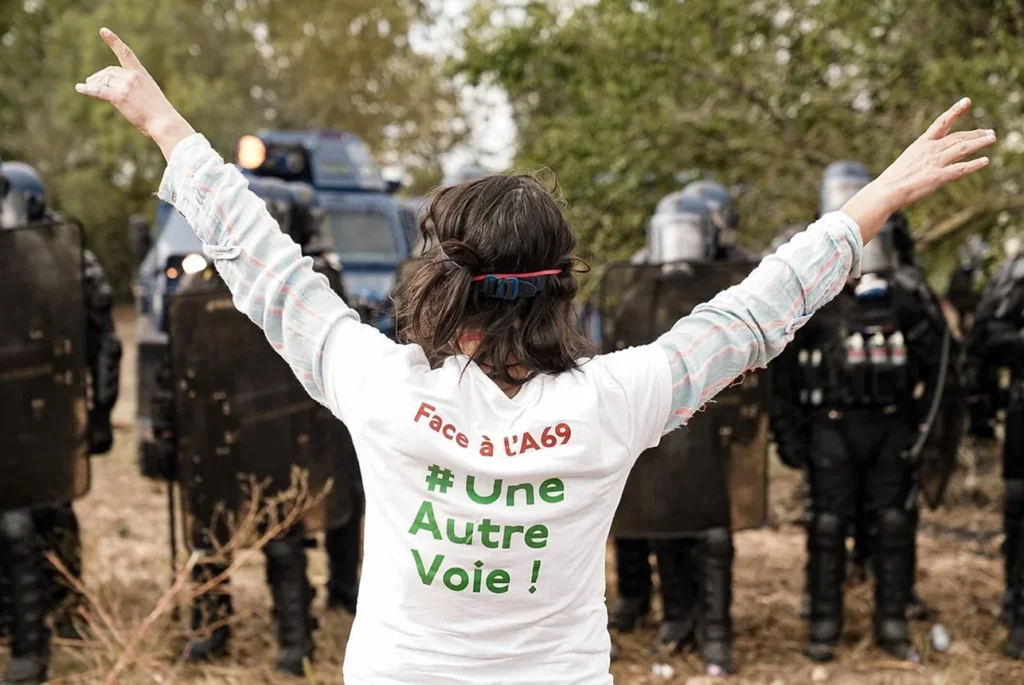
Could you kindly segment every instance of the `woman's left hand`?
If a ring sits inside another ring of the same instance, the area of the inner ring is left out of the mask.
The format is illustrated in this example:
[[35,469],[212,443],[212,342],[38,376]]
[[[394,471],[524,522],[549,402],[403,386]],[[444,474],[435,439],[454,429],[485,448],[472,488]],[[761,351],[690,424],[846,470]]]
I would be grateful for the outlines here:
[[102,38],[117,56],[120,66],[107,67],[87,78],[85,83],[76,84],[76,92],[112,103],[124,117],[144,134],[154,140],[168,159],[176,144],[195,132],[185,119],[176,111],[152,77],[143,66],[132,50],[113,32],[105,28],[99,32]]

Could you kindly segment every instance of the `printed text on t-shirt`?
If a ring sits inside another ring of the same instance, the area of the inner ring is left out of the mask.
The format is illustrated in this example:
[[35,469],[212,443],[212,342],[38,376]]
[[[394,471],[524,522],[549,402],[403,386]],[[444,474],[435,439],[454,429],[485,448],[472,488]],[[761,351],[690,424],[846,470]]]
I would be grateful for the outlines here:
[[[425,481],[428,492],[438,496],[465,497],[474,504],[510,508],[557,506],[565,500],[565,486],[560,478],[548,478],[538,484],[524,483],[507,484],[501,479],[483,480],[471,474],[461,475],[435,464],[428,467]],[[421,503],[409,531],[411,536],[428,535],[437,541],[446,541],[453,545],[471,546],[478,545],[488,550],[508,550],[518,543],[537,550],[547,547],[549,530],[546,524],[520,525],[502,524],[487,516],[477,521],[460,521],[450,516],[439,522],[434,500],[428,499]],[[440,577],[440,585],[454,592],[504,594],[517,585],[531,594],[535,593],[541,567],[539,558],[533,561],[529,580],[514,578],[507,568],[485,568],[484,560],[476,560],[470,569],[449,563],[442,573],[447,555],[435,554],[429,561],[417,548],[410,548],[417,574],[424,585],[431,586]],[[560,423],[537,430],[501,437],[507,456],[511,457],[534,449],[539,450],[570,442],[572,431],[568,423]],[[413,420],[463,449],[469,449],[471,442],[465,433],[436,413],[436,407],[424,402],[420,404]],[[493,457],[493,442],[486,434],[479,439],[481,456]]]
[[[538,430],[528,431],[500,437],[506,456],[511,457],[534,451],[566,444],[570,441],[572,434],[569,424],[563,422]],[[413,420],[417,423],[423,423],[431,430],[464,449],[470,449],[471,440],[453,424],[445,421],[436,411],[436,407],[423,402],[419,407]],[[475,441],[479,446],[479,455],[485,457],[494,457],[494,441],[487,435],[482,435]]]

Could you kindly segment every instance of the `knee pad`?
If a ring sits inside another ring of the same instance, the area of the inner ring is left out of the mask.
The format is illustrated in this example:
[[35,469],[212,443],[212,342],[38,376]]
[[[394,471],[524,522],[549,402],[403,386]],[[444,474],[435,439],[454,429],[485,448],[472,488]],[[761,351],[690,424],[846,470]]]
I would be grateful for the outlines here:
[[817,536],[828,537],[840,537],[844,539],[844,543],[848,531],[849,523],[846,518],[835,513],[829,512],[819,512],[814,515],[810,526],[811,532]]
[[720,528],[713,528],[706,531],[703,536],[704,549],[706,555],[717,558],[731,559],[733,555],[733,548],[732,533],[730,529],[722,527]]
[[886,509],[879,514],[879,533],[881,545],[885,547],[890,547],[895,544],[907,543],[913,541],[915,530],[915,517],[908,511],[901,509]]
[[1003,497],[1004,511],[1004,515],[1006,519],[1019,521],[1024,519],[1024,480],[1014,479],[1004,480],[1004,493]]
[[0,513],[0,540],[7,542],[14,542],[22,540],[34,534],[34,527],[31,513],[27,510],[14,510]]

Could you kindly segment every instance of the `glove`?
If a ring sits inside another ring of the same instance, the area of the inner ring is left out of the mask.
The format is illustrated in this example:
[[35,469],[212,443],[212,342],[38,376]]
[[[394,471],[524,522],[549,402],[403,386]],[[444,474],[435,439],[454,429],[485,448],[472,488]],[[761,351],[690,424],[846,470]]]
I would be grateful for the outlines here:
[[89,411],[88,430],[89,453],[93,455],[99,455],[108,453],[112,446],[113,438],[112,427],[110,417],[110,410],[94,409]]

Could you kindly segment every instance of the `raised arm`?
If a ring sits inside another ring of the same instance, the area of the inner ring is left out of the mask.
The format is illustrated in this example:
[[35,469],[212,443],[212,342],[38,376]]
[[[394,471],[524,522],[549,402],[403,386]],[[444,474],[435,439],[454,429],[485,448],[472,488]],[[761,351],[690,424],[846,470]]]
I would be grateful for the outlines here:
[[[115,53],[122,66],[106,68],[75,87],[78,92],[111,102],[133,125],[156,142],[169,162],[158,195],[181,213],[205,245],[204,249],[231,290],[236,307],[262,328],[270,344],[282,355],[312,397],[336,411],[337,392],[329,392],[330,379],[325,379],[323,354],[328,338],[360,341],[360,356],[371,366],[371,348],[393,344],[373,330],[363,331],[358,316],[330,287],[326,278],[312,270],[313,262],[290,237],[282,233],[261,199],[249,190],[246,180],[233,165],[226,164],[207,142],[178,114],[131,50],[115,34],[104,28],[100,34]],[[343,329],[352,335],[338,336]]]
[[699,306],[658,340],[671,364],[673,385],[670,414],[664,432],[678,428],[714,396],[746,372],[762,368],[776,357],[815,311],[836,296],[849,276],[858,276],[862,245],[874,237],[891,214],[922,198],[948,182],[985,167],[989,158],[960,161],[995,142],[995,132],[980,130],[949,134],[954,124],[971,106],[966,97],[946,112],[883,173],[851,199],[839,212],[828,214],[763,261],[745,281]]

